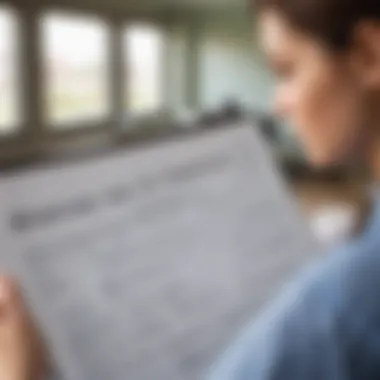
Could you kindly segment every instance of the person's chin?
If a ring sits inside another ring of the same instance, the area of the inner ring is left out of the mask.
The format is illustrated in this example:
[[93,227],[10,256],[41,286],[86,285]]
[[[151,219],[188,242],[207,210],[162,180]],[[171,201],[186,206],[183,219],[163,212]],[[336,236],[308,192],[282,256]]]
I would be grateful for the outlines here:
[[320,171],[336,168],[341,166],[341,159],[340,161],[337,157],[324,153],[320,152],[319,154],[312,154],[308,156],[309,165],[314,169]]

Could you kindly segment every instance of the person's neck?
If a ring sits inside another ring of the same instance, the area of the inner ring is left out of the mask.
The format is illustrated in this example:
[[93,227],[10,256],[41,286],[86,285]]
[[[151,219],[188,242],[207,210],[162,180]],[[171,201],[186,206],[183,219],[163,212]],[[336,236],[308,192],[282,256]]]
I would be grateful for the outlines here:
[[365,156],[363,161],[359,162],[359,167],[363,170],[360,175],[360,186],[361,190],[357,202],[358,210],[357,221],[353,233],[355,235],[360,234],[367,225],[369,216],[370,216],[373,209],[374,194],[380,194],[377,189],[380,178],[380,130],[379,133],[375,133],[370,140],[371,144],[367,148],[367,153]]
[[371,97],[371,121],[367,124],[372,125],[370,135],[371,133],[370,139],[371,143],[367,150],[368,155],[367,158],[367,166],[369,170],[370,177],[374,183],[378,183],[380,180],[380,91]]
[[372,178],[375,182],[379,182],[380,180],[380,133],[373,139],[373,143],[371,145],[369,161],[370,173]]

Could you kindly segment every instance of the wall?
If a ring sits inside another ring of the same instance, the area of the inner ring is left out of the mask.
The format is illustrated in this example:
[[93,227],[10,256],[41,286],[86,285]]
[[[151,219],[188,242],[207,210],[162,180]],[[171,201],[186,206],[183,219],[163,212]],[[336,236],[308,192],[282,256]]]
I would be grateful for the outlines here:
[[231,99],[237,100],[251,109],[257,109],[269,110],[273,85],[271,76],[265,68],[262,55],[255,40],[253,22],[249,16],[241,12],[214,12],[200,14],[194,13],[182,19],[178,15],[173,24],[177,27],[172,28],[169,60],[169,86],[171,95],[170,102],[173,108],[185,106],[202,110],[215,108],[225,101]]
[[208,108],[216,106],[228,98],[233,98],[252,108],[268,108],[270,103],[271,79],[264,67],[262,58],[255,43],[253,26],[251,21],[243,15],[229,16],[209,17],[201,20],[198,33],[200,37],[199,58],[199,84],[200,106]]
[[167,48],[166,71],[166,96],[169,107],[173,110],[185,107],[187,100],[187,73],[189,69],[187,65],[188,57],[188,41],[191,34],[190,30],[185,22],[171,22],[167,30]]

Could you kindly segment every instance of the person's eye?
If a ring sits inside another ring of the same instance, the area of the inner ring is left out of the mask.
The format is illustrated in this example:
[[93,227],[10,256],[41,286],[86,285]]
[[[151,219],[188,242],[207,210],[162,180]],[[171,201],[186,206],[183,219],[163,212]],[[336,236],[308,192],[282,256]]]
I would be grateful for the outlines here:
[[294,63],[288,60],[276,58],[270,61],[270,65],[274,74],[278,79],[282,80],[286,80],[294,74]]
[[284,80],[288,79],[293,75],[293,71],[294,71],[291,65],[285,64],[280,64],[282,65],[277,65],[275,69],[275,75],[280,79]]

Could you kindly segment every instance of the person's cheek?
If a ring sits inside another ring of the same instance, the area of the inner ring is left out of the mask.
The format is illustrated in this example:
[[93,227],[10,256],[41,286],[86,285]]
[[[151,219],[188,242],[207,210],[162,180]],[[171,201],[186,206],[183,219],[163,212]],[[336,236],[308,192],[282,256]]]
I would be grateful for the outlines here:
[[331,103],[334,107],[331,111],[331,119],[334,125],[330,125],[333,131],[332,141],[335,152],[335,161],[345,162],[351,160],[355,156],[361,145],[367,138],[366,121],[362,116],[361,101],[357,96],[354,89],[342,86],[340,93],[336,93],[335,99],[330,99]]
[[294,100],[294,111],[292,121],[297,135],[307,154],[311,160],[317,152],[320,138],[319,135],[321,132],[318,127],[318,119],[320,115],[318,113],[319,106],[318,104],[320,101],[316,95],[315,88],[309,85],[308,81],[302,78],[299,81],[294,87],[294,91],[292,96]]
[[309,159],[311,163],[317,166],[323,166],[333,164],[337,154],[339,154],[341,140],[339,135],[340,121],[336,116],[336,112],[334,111],[337,95],[330,77],[327,73],[321,70],[309,70],[300,80],[298,87],[297,102],[297,107],[298,113],[296,122],[298,127],[300,139],[304,146]]
[[334,71],[330,71],[324,76],[325,80],[321,82],[318,93],[319,115],[318,122],[320,126],[319,141],[320,139],[320,152],[319,154],[321,163],[327,165],[336,165],[344,163],[354,151],[357,141],[360,136],[361,123],[359,119],[359,102],[355,94],[355,90],[350,84],[350,79]]

